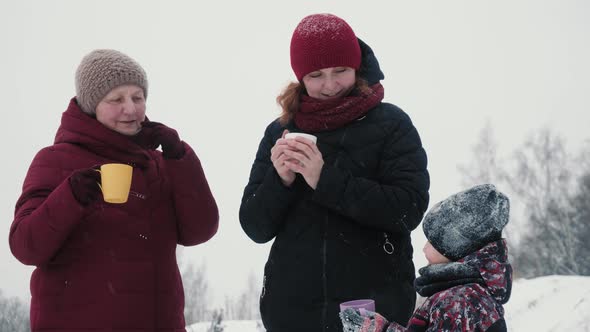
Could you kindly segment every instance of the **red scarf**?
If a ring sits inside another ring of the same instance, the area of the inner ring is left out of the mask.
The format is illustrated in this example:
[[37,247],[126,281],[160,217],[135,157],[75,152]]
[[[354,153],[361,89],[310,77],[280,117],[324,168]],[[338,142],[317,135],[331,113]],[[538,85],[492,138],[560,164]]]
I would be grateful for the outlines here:
[[294,116],[294,120],[297,127],[306,132],[315,132],[326,131],[336,129],[348,124],[365,115],[369,110],[373,108],[381,102],[384,96],[384,91],[383,87],[379,82],[369,87],[368,91],[357,95],[350,95],[339,99],[323,101],[304,95],[301,96],[299,109]]

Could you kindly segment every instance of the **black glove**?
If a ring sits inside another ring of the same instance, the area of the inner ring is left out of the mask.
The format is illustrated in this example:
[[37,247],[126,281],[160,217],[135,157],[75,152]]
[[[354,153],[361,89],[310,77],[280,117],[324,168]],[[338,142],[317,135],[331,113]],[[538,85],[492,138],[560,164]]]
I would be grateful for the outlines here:
[[73,195],[80,204],[86,206],[98,199],[100,197],[101,193],[98,183],[100,182],[100,174],[95,168],[88,168],[86,169],[80,169],[73,172],[69,179],[70,187]]
[[161,145],[163,154],[164,157],[168,159],[179,159],[183,157],[185,152],[184,146],[178,134],[175,130],[157,122],[146,121],[142,123],[142,129],[139,134],[138,140],[146,149],[155,149]]

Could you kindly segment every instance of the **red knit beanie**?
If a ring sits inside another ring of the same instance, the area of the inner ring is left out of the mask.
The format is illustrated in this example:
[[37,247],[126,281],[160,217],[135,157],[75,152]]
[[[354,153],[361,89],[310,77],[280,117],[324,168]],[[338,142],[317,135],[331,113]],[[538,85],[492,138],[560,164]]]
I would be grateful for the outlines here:
[[325,68],[336,67],[350,67],[356,70],[360,69],[361,59],[361,52],[359,44],[355,35],[352,29],[343,19],[331,14],[314,14],[306,17],[299,23],[294,32],[291,41],[290,50],[291,66],[299,82],[308,73]]

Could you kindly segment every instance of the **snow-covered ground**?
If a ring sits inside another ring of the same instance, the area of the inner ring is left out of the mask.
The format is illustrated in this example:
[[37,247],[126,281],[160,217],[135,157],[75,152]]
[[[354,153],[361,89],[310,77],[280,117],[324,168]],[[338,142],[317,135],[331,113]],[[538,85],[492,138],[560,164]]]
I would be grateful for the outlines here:
[[[514,282],[511,299],[505,306],[507,323],[509,331],[526,332],[530,331],[541,332],[573,331],[580,332],[590,332],[590,277],[574,276],[547,276],[531,279],[519,279]],[[260,332],[264,330],[260,322],[252,321],[225,321],[224,326],[224,332]],[[198,323],[187,328],[187,332],[207,332],[210,327],[210,323]]]
[[579,331],[590,332],[590,277],[576,276],[547,276],[526,280],[516,280],[513,284],[513,291],[510,301],[505,305],[506,315],[505,315],[510,331]]
[[[265,331],[264,327],[260,321],[224,321],[222,324],[224,328],[223,332],[261,332]],[[198,323],[187,327],[187,332],[210,332],[211,323]]]

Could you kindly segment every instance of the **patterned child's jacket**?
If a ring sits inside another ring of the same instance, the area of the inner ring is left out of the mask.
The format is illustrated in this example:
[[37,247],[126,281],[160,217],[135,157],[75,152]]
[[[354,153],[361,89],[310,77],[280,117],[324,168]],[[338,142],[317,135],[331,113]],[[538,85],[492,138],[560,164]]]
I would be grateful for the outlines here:
[[414,332],[447,331],[506,331],[503,306],[510,297],[512,281],[512,268],[508,262],[506,244],[503,239],[489,244],[455,263],[430,265],[420,270],[421,277],[416,280],[416,285],[419,293],[424,296],[429,296],[422,306],[415,311],[406,328],[394,322],[389,325],[386,331],[391,332],[414,331]]

